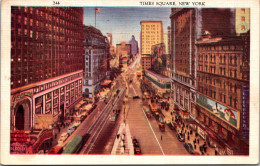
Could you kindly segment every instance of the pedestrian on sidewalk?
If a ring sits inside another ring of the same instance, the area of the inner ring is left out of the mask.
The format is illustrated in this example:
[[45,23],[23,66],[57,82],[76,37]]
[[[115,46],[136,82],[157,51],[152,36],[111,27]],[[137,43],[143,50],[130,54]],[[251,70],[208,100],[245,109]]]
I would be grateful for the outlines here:
[[60,127],[58,127],[58,131],[60,134]]
[[194,149],[196,149],[196,144],[194,144]]
[[161,142],[162,140],[162,134],[161,136]]
[[199,145],[199,137],[197,140],[197,141]]
[[187,138],[188,140],[188,142],[190,138],[188,134]]
[[192,134],[193,130],[192,132],[192,128],[190,131],[190,134]]

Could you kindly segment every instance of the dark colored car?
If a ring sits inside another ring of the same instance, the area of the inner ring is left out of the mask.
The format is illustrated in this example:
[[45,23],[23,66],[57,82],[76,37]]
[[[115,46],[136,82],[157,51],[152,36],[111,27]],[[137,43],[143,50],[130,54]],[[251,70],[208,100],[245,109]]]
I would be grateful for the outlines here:
[[178,139],[180,142],[184,142],[184,135],[182,133],[178,133],[176,134]]
[[191,154],[194,154],[194,150],[192,144],[190,143],[184,143],[184,146],[187,151]]
[[138,142],[136,138],[133,138],[132,141],[134,148],[134,154],[138,154],[136,155],[141,154],[142,154],[141,149]]
[[134,96],[133,99],[139,99],[141,97],[138,96]]

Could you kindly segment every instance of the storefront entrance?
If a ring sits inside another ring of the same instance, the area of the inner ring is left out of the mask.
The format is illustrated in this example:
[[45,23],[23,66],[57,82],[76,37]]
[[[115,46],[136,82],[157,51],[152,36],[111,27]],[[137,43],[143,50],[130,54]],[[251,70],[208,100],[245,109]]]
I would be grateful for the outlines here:
[[15,115],[15,128],[18,130],[24,130],[24,118],[25,120],[24,114],[25,116],[24,111],[24,109],[22,105],[21,104],[18,108],[18,109]]

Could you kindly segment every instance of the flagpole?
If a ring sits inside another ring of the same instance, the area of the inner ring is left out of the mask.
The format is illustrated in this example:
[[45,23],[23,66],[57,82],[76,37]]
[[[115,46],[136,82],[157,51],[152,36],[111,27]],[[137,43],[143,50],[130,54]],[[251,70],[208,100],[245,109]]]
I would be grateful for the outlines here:
[[95,9],[95,29],[96,27],[96,7]]

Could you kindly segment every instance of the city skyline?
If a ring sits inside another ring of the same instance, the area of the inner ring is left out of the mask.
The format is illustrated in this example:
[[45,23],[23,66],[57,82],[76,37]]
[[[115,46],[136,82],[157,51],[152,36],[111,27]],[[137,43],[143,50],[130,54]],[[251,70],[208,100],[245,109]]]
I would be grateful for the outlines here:
[[107,33],[111,33],[113,36],[113,45],[115,46],[120,43],[124,41],[128,43],[131,39],[133,34],[138,43],[140,49],[140,34],[141,30],[140,21],[163,21],[163,32],[167,34],[167,27],[170,26],[170,8],[151,8],[141,7],[137,8],[131,7],[84,7],[84,18],[83,23],[86,25],[90,25],[95,26],[95,8],[100,8],[100,12],[96,14],[96,28],[100,30],[103,34],[103,35],[107,36]]

